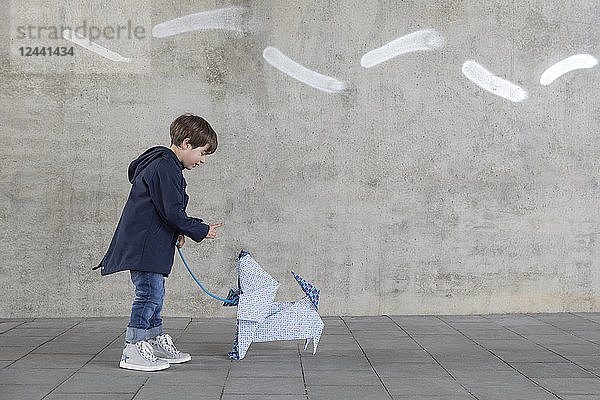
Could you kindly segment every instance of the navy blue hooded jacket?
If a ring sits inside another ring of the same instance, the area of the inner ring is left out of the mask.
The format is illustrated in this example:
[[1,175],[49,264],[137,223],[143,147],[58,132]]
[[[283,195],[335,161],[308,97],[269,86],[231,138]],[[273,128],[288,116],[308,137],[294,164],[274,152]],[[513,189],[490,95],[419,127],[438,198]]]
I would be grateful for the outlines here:
[[185,191],[186,183],[182,172],[184,166],[171,149],[163,146],[156,146],[147,150],[129,165],[128,174],[132,187],[127,201],[107,252],[96,268],[101,268],[101,276],[124,270],[132,270],[154,272],[168,276],[172,268],[177,238],[179,234],[187,236],[196,242],[203,240],[209,231],[209,226],[200,219],[187,216],[185,211],[189,198]]

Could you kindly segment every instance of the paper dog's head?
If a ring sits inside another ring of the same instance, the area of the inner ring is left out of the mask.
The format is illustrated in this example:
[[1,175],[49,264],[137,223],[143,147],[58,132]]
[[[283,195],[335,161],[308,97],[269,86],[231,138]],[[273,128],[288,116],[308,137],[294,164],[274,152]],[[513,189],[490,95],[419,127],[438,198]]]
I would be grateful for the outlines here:
[[240,287],[243,293],[250,293],[259,289],[270,288],[277,290],[280,284],[265,271],[260,266],[251,256],[248,251],[242,250],[240,253],[236,264]]
[[[237,269],[239,284],[242,293],[250,293],[258,291],[276,293],[280,284],[265,271],[260,266],[251,256],[248,251],[243,250],[238,254]],[[307,295],[315,307],[318,308],[319,296],[320,291],[312,285],[299,276],[291,272],[293,276],[302,289]]]

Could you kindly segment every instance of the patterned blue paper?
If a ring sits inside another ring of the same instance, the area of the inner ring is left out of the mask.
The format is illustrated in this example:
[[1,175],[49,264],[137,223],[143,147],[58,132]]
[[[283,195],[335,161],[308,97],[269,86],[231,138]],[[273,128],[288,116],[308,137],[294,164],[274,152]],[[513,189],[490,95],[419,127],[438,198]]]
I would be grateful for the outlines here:
[[303,290],[308,296],[314,305],[317,310],[318,308],[319,296],[320,290],[319,290],[299,276],[292,271],[292,274]]
[[252,342],[305,339],[305,350],[311,338],[313,341],[313,354],[315,353],[321,336],[324,325],[317,311],[319,296],[319,290],[298,276],[294,274],[295,278],[307,295],[298,301],[290,302],[274,302],[279,283],[260,267],[247,251],[242,250],[238,256],[237,265],[239,292],[236,330],[233,349],[227,355],[233,359],[243,359]]

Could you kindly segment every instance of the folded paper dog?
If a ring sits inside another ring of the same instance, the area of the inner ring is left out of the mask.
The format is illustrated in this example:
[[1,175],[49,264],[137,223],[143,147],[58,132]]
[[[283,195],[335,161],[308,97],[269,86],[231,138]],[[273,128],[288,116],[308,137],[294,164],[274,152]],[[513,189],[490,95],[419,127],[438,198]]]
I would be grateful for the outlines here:
[[294,277],[306,294],[302,299],[292,302],[273,302],[280,284],[265,271],[259,265],[251,256],[249,252],[242,250],[239,255],[236,263],[238,276],[238,288],[230,290],[227,300],[232,300],[222,305],[237,305],[237,324],[233,350],[227,355],[233,359],[243,359],[251,343],[268,341],[305,339],[304,350],[313,338],[313,354],[315,354],[324,325],[318,313],[319,290],[292,272]]

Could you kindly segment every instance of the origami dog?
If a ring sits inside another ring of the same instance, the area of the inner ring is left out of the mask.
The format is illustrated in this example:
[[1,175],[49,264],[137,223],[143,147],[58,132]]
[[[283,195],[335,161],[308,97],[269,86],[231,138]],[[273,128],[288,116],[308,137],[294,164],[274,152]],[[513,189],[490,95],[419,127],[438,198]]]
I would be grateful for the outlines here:
[[307,295],[298,301],[292,302],[273,302],[280,284],[258,265],[249,252],[241,250],[236,264],[238,276],[238,288],[230,290],[227,300],[233,300],[222,305],[237,305],[237,324],[233,350],[227,355],[233,359],[243,359],[251,343],[268,341],[305,339],[305,351],[312,338],[314,355],[320,339],[324,324],[317,312],[320,291],[292,272],[292,274]]

